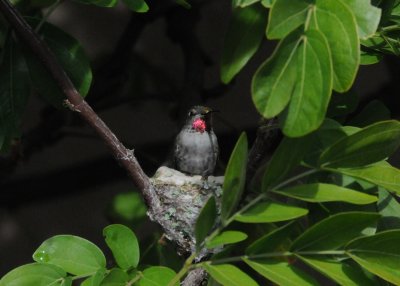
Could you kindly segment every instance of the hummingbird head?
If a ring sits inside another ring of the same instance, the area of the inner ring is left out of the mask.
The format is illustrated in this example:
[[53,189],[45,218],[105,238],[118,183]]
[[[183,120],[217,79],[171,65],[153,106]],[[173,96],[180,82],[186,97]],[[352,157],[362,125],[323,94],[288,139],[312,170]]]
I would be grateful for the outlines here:
[[191,108],[190,109],[188,113],[187,121],[186,125],[187,124],[191,129],[201,133],[211,130],[212,126],[212,113],[215,112],[215,111],[208,107],[202,106],[195,106]]

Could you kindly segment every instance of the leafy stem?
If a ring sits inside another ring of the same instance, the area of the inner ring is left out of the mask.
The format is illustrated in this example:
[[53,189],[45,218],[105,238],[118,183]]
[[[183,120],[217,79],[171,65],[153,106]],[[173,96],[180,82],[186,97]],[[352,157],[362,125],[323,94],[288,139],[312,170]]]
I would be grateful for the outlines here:
[[192,266],[194,260],[197,254],[195,251],[194,254],[193,252],[189,258],[188,257],[184,264],[180,271],[179,271],[169,283],[168,286],[173,286],[177,283],[179,283],[180,279],[189,271]]

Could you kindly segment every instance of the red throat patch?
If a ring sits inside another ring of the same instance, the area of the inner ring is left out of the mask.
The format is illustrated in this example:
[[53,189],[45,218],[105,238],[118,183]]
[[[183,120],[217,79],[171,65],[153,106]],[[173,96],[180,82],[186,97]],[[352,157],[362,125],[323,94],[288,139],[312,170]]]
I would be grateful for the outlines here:
[[196,130],[198,132],[203,133],[206,129],[206,125],[205,121],[199,118],[198,118],[194,120],[192,124],[192,128]]

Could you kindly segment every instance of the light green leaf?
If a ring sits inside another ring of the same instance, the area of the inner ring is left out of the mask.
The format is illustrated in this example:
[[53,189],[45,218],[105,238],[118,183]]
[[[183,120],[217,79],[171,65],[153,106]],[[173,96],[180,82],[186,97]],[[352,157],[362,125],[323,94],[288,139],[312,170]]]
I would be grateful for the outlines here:
[[394,230],[392,231],[385,231],[372,236],[357,239],[349,243],[346,247],[347,254],[364,268],[378,276],[396,285],[400,285],[400,247],[399,249],[400,241],[400,230]]
[[242,133],[235,146],[233,150],[230,158],[225,172],[225,176],[223,186],[223,190],[221,210],[221,221],[227,220],[236,208],[240,200],[243,191],[246,178],[247,155],[248,153],[248,143],[246,134]]
[[298,166],[309,149],[310,145],[312,141],[310,136],[306,136],[298,138],[292,138],[284,137],[270,160],[263,177],[262,184],[262,191],[268,191],[272,187],[286,178],[293,169]]
[[260,274],[274,283],[278,285],[292,286],[319,285],[311,276],[285,261],[280,260],[276,259],[252,260],[248,259],[243,260],[252,268]]
[[99,286],[105,277],[106,269],[102,268],[97,271],[96,271],[94,275],[88,278],[81,283],[80,286]]
[[62,280],[61,285],[62,286],[72,286],[72,277],[68,276],[69,277],[66,277]]
[[112,203],[112,207],[113,211],[118,218],[128,222],[139,222],[143,220],[146,216],[147,207],[146,207],[141,196],[138,192],[131,192],[129,193],[122,193],[115,196]]
[[370,4],[371,0],[346,0],[345,3],[352,11],[356,18],[358,30],[359,37],[364,39],[374,34],[377,30],[380,21],[381,15],[381,9],[380,9]]
[[396,229],[400,229],[400,204],[395,197],[397,195],[393,195],[384,189],[379,187],[379,201],[377,205],[378,210],[382,217],[379,222],[378,229],[381,230]]
[[[82,48],[76,40],[61,30],[49,24],[44,24],[41,28],[44,40],[56,57],[77,89],[83,97],[87,95],[92,81],[92,74],[89,62]],[[33,84],[39,93],[43,97],[52,104],[57,107],[61,107],[65,98],[63,93],[47,70],[31,51],[27,50],[24,50],[26,59],[29,69],[29,73]],[[37,20],[31,22],[37,24]]]
[[239,231],[224,231],[217,236],[215,237],[211,240],[206,242],[207,249],[208,248],[214,248],[218,246],[235,243],[245,240],[248,236],[244,233]]
[[110,271],[101,283],[100,285],[103,286],[126,286],[127,282],[129,281],[129,277],[127,273],[124,271],[118,268],[115,268]]
[[383,121],[371,125],[364,128],[360,131],[354,134],[340,140],[328,148],[322,153],[319,161],[321,166],[330,167],[343,167],[345,168],[362,166],[380,161],[391,155],[400,145],[400,122],[396,121]]
[[392,166],[386,161],[382,161],[374,164],[357,168],[340,168],[336,169],[328,168],[330,171],[347,175],[356,178],[361,179],[394,192],[400,195],[400,170]]
[[360,268],[356,266],[348,264],[344,261],[339,261],[324,257],[316,256],[297,256],[304,262],[309,265],[316,270],[320,272],[336,282],[340,285],[353,286],[372,286],[376,285],[376,281],[370,280]]
[[297,252],[301,255],[301,251],[319,250],[317,251],[338,249],[344,245],[350,240],[363,235],[364,231],[370,227],[373,227],[377,222],[380,217],[380,215],[376,213],[356,212],[349,212],[347,213],[341,213],[333,215],[317,223],[309,228],[293,242],[291,249],[293,252]]
[[295,225],[293,221],[281,227],[274,230],[258,239],[246,248],[246,255],[251,256],[251,255],[272,252],[276,251],[277,249],[287,242],[290,235],[293,231]]
[[360,59],[360,65],[370,65],[378,63],[383,59],[383,54],[375,52],[373,52],[365,51],[361,50]]
[[360,113],[359,113],[354,117],[352,119],[348,121],[348,125],[356,126],[361,127],[365,127],[372,124],[376,123],[378,121],[382,121],[391,119],[391,115],[390,111],[381,101],[377,100],[372,100],[362,109]]
[[136,236],[132,230],[125,226],[120,224],[114,224],[106,227],[103,231],[103,235],[105,236],[105,240],[107,244],[111,250],[116,261],[119,267],[123,269],[127,269],[132,267],[136,268],[139,262],[140,254],[139,245]]
[[268,22],[267,31],[267,37],[270,39],[282,39],[293,31],[297,28],[305,23],[307,16],[308,11],[311,9],[313,1],[311,0],[275,0],[271,8]]
[[377,201],[377,197],[350,189],[330,184],[318,183],[313,184],[299,185],[294,187],[282,190],[274,190],[273,192],[286,196],[309,202],[323,202],[340,201],[349,203],[362,205],[365,204],[369,204]]
[[289,220],[306,215],[309,211],[307,209],[276,202],[263,202],[254,206],[247,211],[242,214],[235,216],[235,220],[246,223],[268,223]]
[[[139,286],[165,286],[169,285],[169,282],[175,277],[176,273],[171,269],[167,267],[158,266],[154,266],[148,268],[144,270],[142,274],[144,276],[140,279],[139,284]],[[175,285],[175,286],[179,286],[179,282],[178,281]]]
[[222,52],[221,71],[221,81],[228,84],[232,79],[246,64],[258,49],[259,46],[264,36],[264,31],[267,19],[267,10],[258,4],[243,8],[236,8],[233,12],[232,18],[225,38],[224,47]]
[[144,0],[123,0],[123,1],[129,8],[130,9],[135,12],[142,13],[146,12],[149,10],[149,6],[147,4]]
[[315,11],[310,22],[313,27],[317,29],[325,35],[327,39],[331,53],[333,65],[333,89],[339,92],[347,91],[352,85],[358,69],[360,59],[359,44],[359,40],[357,30],[357,25],[355,17],[351,10],[340,0],[316,0],[316,4]]
[[95,272],[100,268],[105,268],[106,262],[104,255],[100,249],[91,242],[80,237],[69,235],[58,235],[50,238],[43,242],[35,252],[33,255],[33,259],[38,262],[54,264],[60,267],[70,274],[79,275]]
[[308,30],[302,37],[302,43],[299,45],[297,55],[297,80],[291,92],[291,100],[280,121],[283,133],[291,137],[299,137],[309,133],[317,129],[322,123],[325,117],[331,93],[332,85],[332,66],[331,57],[327,40],[323,34],[316,30]]
[[54,265],[37,263],[32,263],[21,266],[12,270],[2,277],[0,281],[0,286],[45,286],[52,285],[57,286],[61,285],[62,279],[66,277],[66,272],[62,269]]
[[206,203],[202,209],[196,222],[195,229],[196,246],[199,248],[199,247],[203,241],[207,236],[215,224],[216,220],[217,214],[216,204],[214,196],[211,196]]
[[275,0],[261,0],[261,4],[265,7],[267,8],[271,8],[272,5]]
[[255,3],[261,1],[259,0],[233,0],[232,5],[233,3],[233,7],[241,7],[243,8],[251,5]]
[[228,264],[212,265],[207,263],[203,265],[205,269],[216,281],[224,286],[256,286],[258,285],[251,277],[241,270],[235,266]]

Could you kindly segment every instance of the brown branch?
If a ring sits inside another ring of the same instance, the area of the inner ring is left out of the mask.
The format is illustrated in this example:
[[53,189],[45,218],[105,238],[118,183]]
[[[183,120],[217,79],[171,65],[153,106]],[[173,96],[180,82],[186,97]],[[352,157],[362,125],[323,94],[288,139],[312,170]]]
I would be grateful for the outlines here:
[[110,150],[115,158],[123,168],[125,168],[134,183],[140,190],[146,202],[150,209],[158,208],[160,202],[148,178],[140,166],[132,150],[127,149],[117,138],[114,134],[102,120],[98,116],[82,97],[76,89],[68,76],[60,65],[52,52],[23,18],[19,12],[6,0],[0,0],[0,10],[1,12],[22,41],[32,50],[48,70],[58,86],[61,88],[67,99],[66,101],[71,109],[76,112],[94,129]]

